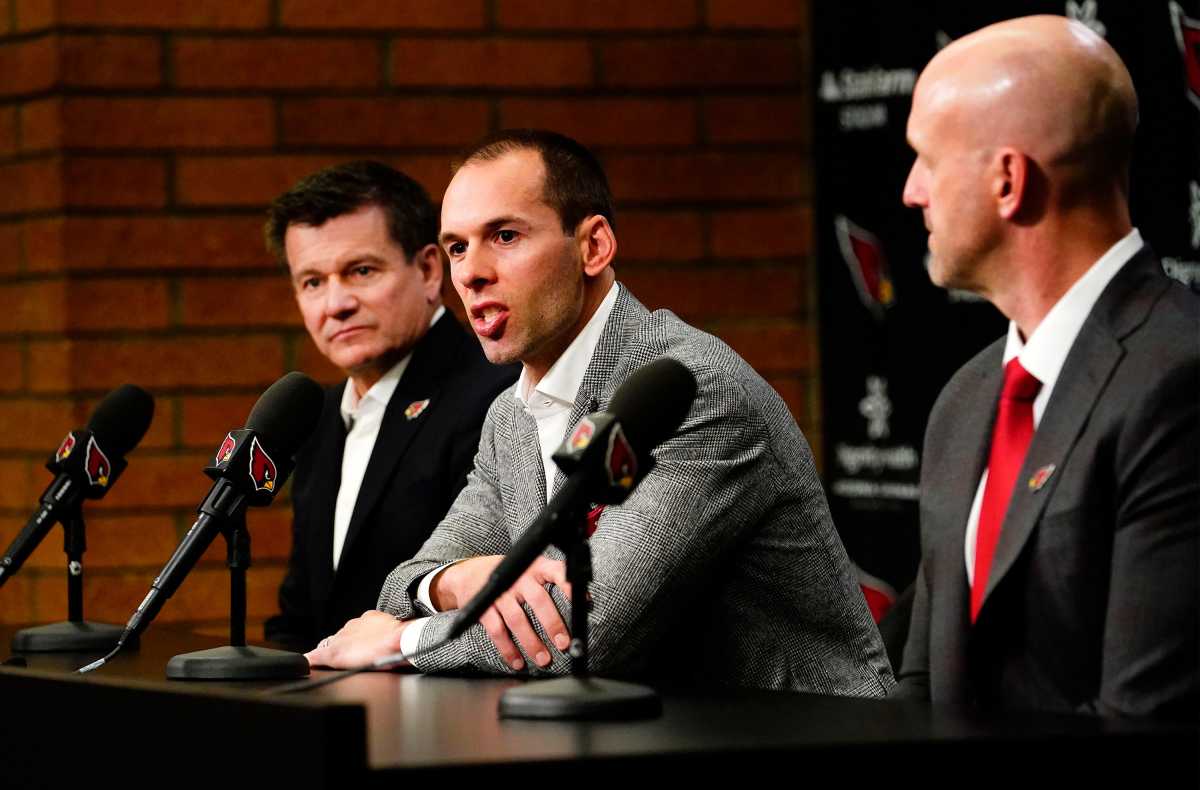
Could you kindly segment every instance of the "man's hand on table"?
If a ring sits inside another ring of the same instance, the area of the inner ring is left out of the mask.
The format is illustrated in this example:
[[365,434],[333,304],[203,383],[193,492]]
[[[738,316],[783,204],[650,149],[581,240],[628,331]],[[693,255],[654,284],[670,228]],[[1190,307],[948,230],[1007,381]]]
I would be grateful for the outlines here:
[[[554,584],[569,598],[571,593],[563,562],[539,556],[511,588],[499,597],[480,619],[481,624],[507,664],[517,671],[524,667],[524,661],[513,637],[538,666],[545,667],[551,663],[551,654],[534,629],[522,606],[528,604],[550,640],[561,651],[565,651],[570,642],[568,630],[551,597],[545,588],[545,584]],[[446,568],[435,577],[430,587],[430,600],[439,611],[449,611],[465,605],[483,586],[503,557],[495,555],[467,559]]]
[[325,638],[311,651],[305,654],[310,666],[348,669],[367,665],[382,657],[399,652],[402,633],[407,624],[384,612],[373,610],[364,613],[361,617],[350,620],[335,635]]

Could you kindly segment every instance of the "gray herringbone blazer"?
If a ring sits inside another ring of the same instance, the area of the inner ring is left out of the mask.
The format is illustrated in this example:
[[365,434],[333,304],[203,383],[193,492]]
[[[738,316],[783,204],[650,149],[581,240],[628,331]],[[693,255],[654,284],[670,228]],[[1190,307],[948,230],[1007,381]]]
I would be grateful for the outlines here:
[[[723,342],[684,323],[668,310],[649,312],[622,287],[581,385],[569,424],[606,405],[619,385],[636,369],[657,357],[670,356],[683,362],[698,379],[697,398],[680,430],[653,453],[658,463],[623,505],[607,507],[591,540],[594,562],[590,668],[596,674],[692,684],[701,683],[882,697],[894,683],[887,657],[832,521],[807,443],[778,394]],[[397,567],[384,583],[378,607],[403,619],[433,614],[421,637],[422,648],[444,637],[453,614],[425,612],[413,594],[421,576],[448,560],[506,552],[544,507],[546,498],[536,425],[509,389],[495,399],[485,422],[473,473],[450,512],[413,559]],[[512,674],[478,624],[461,639],[415,662],[422,671],[471,670]],[[526,661],[527,673],[566,674],[569,659],[551,647],[554,663],[545,671]],[[569,605],[556,594],[561,611]]]

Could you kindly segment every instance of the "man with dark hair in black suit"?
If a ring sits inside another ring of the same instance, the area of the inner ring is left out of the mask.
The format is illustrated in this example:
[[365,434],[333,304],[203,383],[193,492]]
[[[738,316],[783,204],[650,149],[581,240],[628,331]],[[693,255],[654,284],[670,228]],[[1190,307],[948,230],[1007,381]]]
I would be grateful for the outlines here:
[[293,547],[279,595],[281,612],[265,625],[266,637],[306,650],[354,616],[374,607],[385,575],[418,549],[464,486],[478,444],[481,422],[492,399],[515,380],[516,369],[488,364],[477,343],[441,305],[443,262],[437,245],[438,213],[423,188],[409,177],[378,162],[354,162],[325,169],[306,178],[271,204],[265,231],[268,248],[287,267],[305,326],[319,352],[348,374],[347,382],[329,388],[319,425],[298,455],[293,481]]

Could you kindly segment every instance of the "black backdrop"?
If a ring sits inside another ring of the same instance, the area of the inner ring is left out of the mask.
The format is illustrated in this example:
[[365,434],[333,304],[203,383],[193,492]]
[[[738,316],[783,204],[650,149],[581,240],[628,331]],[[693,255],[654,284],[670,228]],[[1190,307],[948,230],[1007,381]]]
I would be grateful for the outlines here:
[[915,576],[918,553],[917,520],[918,475],[925,421],[939,390],[958,366],[1005,331],[1006,320],[987,303],[931,285],[925,270],[926,235],[919,212],[903,207],[900,195],[913,158],[904,135],[913,84],[924,65],[947,42],[995,21],[1039,12],[1074,17],[1105,37],[1124,58],[1139,94],[1140,118],[1131,189],[1132,218],[1172,275],[1193,285],[1200,280],[1200,0],[1131,0],[936,2],[920,5],[870,0],[813,3],[817,247],[819,279],[826,483],[833,514],[848,550],[870,586],[903,590]]

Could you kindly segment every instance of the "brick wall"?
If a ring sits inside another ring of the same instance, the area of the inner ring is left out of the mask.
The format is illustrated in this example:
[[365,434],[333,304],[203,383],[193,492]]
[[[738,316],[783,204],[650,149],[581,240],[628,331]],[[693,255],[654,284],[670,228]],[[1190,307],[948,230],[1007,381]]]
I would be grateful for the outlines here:
[[[240,426],[258,394],[281,373],[298,367],[326,381],[336,378],[303,334],[288,287],[262,249],[260,223],[265,202],[309,171],[347,158],[378,157],[407,171],[440,196],[455,152],[492,129],[542,125],[573,135],[602,155],[619,202],[619,276],[650,307],[666,306],[726,339],[775,385],[818,447],[814,360],[806,0],[607,0],[603,3],[538,0],[399,0],[349,3],[328,0],[0,0],[0,368],[0,544],[8,545],[49,479],[41,464],[66,431],[84,423],[98,397],[123,381],[138,383],[156,396],[156,420],[109,498],[90,505],[85,613],[92,619],[124,622],[188,526],[209,482],[199,472],[227,429]],[[0,622],[48,621],[66,618],[61,531],[56,529],[0,595]],[[290,538],[286,502],[250,515],[256,564],[250,573],[249,613],[255,624],[271,613]],[[158,618],[222,630],[227,614],[227,579],[220,540]]]

